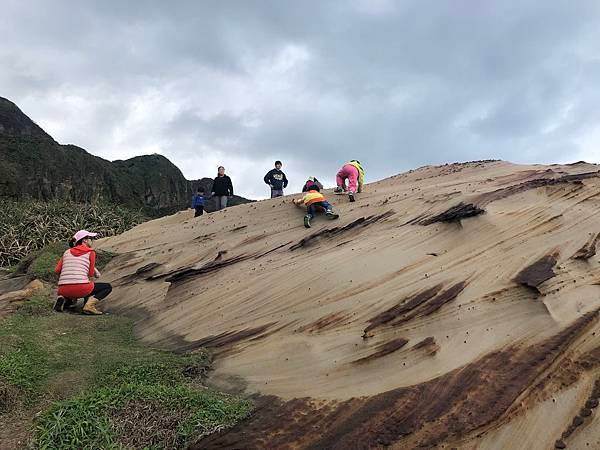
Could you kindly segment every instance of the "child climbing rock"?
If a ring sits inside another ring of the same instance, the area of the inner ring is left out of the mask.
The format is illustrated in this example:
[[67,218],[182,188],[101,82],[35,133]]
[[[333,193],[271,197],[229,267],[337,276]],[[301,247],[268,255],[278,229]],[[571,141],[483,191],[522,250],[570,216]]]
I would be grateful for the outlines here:
[[319,190],[323,190],[323,186],[316,177],[312,176],[307,179],[307,180],[304,186],[303,187],[302,192],[306,192],[310,190],[313,186],[317,186]]
[[294,204],[299,207],[306,206],[307,210],[307,213],[304,217],[304,225],[307,229],[311,227],[311,221],[315,216],[316,212],[320,209],[324,210],[327,218],[332,219],[336,219],[340,216],[333,212],[332,206],[325,198],[323,194],[321,194],[318,186],[314,185],[306,192],[302,199],[298,199],[294,200]]
[[[342,167],[338,172],[336,178],[336,182],[337,186],[334,191],[335,194],[342,194],[347,191],[350,202],[355,202],[355,194],[362,192],[362,189],[364,181],[364,169],[358,160],[351,160]],[[348,186],[346,189],[346,180],[348,180]]]

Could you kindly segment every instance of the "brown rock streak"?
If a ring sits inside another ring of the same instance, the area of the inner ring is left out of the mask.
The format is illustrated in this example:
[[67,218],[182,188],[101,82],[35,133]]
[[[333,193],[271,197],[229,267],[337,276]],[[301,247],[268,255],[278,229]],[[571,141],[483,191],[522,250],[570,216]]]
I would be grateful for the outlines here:
[[556,275],[553,269],[557,262],[557,254],[549,254],[551,255],[546,255],[520,271],[515,278],[516,282],[523,285],[537,290],[538,287],[544,282]]
[[364,332],[366,333],[380,326],[388,323],[396,319],[401,316],[405,316],[405,315],[433,297],[441,290],[443,286],[441,283],[435,286],[419,293],[412,298],[404,299],[399,303],[368,320],[370,325],[365,328]]
[[342,227],[336,227],[319,231],[308,236],[302,239],[297,243],[289,247],[292,252],[293,251],[311,244],[323,238],[332,238],[355,228],[363,228],[370,225],[388,218],[395,214],[394,210],[389,210],[379,215],[374,215],[357,219]]
[[[583,332],[598,316],[598,310],[583,316],[566,329],[545,341],[523,348],[511,347],[486,355],[479,360],[430,381],[413,386],[400,388],[363,399],[352,399],[341,403],[333,402],[319,405],[309,399],[298,399],[287,402],[269,402],[269,406],[258,409],[254,416],[231,429],[199,441],[193,448],[229,448],[240,444],[245,448],[365,449],[397,443],[407,448],[425,447],[430,448],[448,439],[464,436],[499,419],[515,402]],[[599,385],[591,397],[595,399],[600,391]]]
[[597,243],[600,238],[600,233],[596,233],[595,235],[590,238],[586,244],[582,247],[573,255],[572,259],[586,260],[596,255],[596,247]]
[[354,361],[353,360],[353,364],[361,364],[366,363],[385,356],[397,351],[405,346],[408,342],[408,340],[403,338],[398,338],[386,343],[381,344],[377,347],[375,352],[367,356]]
[[418,294],[412,299],[406,300],[381,313],[369,320],[370,325],[365,328],[363,337],[367,337],[370,331],[381,326],[386,324],[399,325],[415,318],[429,315],[440,309],[444,305],[453,300],[463,291],[466,286],[466,281],[462,281],[453,285],[449,288],[440,292],[442,285],[440,284],[426,290]]
[[462,219],[476,216],[485,212],[483,209],[472,203],[466,204],[462,202],[433,217],[418,222],[422,225],[429,225],[440,222],[454,222],[459,221]]

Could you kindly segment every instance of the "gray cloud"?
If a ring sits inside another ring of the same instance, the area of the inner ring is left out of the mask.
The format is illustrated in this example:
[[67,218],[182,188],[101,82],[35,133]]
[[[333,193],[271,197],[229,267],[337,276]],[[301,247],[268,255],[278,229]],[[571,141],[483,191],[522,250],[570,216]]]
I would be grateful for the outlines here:
[[600,161],[600,92],[599,83],[600,3],[593,1],[455,1],[451,2],[366,0],[319,2],[248,1],[208,2],[34,1],[5,1],[1,3],[0,94],[11,99],[59,141],[74,143],[111,160],[151,152],[161,152],[178,164],[188,178],[214,175],[217,165],[224,164],[234,179],[238,192],[251,196],[266,195],[261,177],[275,159],[282,159],[294,189],[298,189],[308,175],[317,175],[331,184],[336,170],[349,157],[363,160],[370,181],[421,165],[484,158],[546,163],[582,159]]

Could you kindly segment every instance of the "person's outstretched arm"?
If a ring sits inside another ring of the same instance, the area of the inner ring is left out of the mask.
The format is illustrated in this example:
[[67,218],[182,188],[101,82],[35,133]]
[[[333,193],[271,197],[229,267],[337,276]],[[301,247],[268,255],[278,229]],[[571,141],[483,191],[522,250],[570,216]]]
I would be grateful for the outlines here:
[[288,184],[288,180],[284,172],[283,177],[283,187],[286,188],[287,188]]
[[271,185],[271,178],[272,170],[266,174],[264,178],[264,182],[269,185]]
[[233,196],[234,194],[233,185],[230,177],[228,181],[229,184],[230,196]]

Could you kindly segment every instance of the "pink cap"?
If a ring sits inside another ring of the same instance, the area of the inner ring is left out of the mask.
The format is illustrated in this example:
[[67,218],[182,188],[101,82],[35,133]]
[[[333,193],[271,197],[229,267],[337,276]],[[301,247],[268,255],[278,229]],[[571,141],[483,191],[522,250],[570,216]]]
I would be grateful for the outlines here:
[[74,236],[75,242],[76,242],[83,239],[87,237],[94,237],[98,235],[97,233],[93,233],[86,230],[81,230],[77,232],[76,232]]

